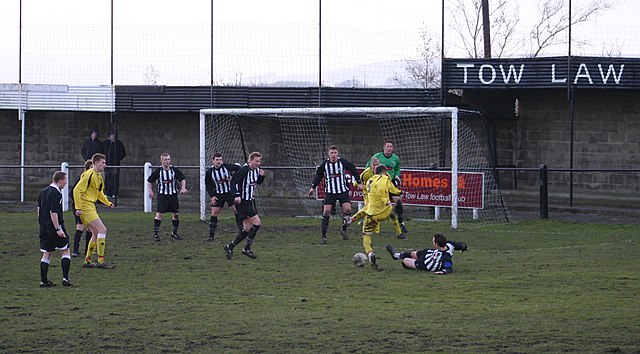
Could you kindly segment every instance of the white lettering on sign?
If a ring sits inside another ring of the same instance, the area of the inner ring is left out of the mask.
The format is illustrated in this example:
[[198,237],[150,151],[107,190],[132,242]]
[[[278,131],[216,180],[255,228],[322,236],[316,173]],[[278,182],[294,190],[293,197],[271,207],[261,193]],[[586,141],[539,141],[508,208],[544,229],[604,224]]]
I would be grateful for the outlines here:
[[524,69],[525,65],[521,63],[519,74],[515,69],[514,65],[509,65],[509,69],[506,75],[505,74],[504,68],[502,64],[499,65],[503,80],[505,84],[509,83],[512,73],[513,75],[515,84],[520,83]]
[[455,66],[463,68],[464,75],[463,80],[464,83],[466,84],[468,81],[468,68],[473,68],[474,66],[474,64],[458,64]]
[[[495,80],[496,76],[496,72],[492,65],[488,64],[485,64],[481,65],[478,73],[479,79],[483,84],[488,85],[492,84]],[[483,74],[485,68],[486,69],[489,68],[491,72],[491,79],[486,81]]]
[[[613,64],[590,64],[592,72],[597,68],[600,74],[600,80],[603,85],[620,85],[625,67],[625,64],[620,64],[618,68]],[[525,72],[526,64],[520,64],[518,69],[517,64],[497,64],[504,84],[528,84],[521,81]],[[480,65],[477,70],[478,80],[484,85],[489,85],[502,84],[496,81],[497,75],[496,65],[486,63]],[[579,81],[592,85],[594,84],[594,78],[591,74],[587,63],[580,63],[573,77],[573,84],[578,84]],[[566,84],[569,78],[556,71],[556,64],[550,64],[550,82],[553,84]],[[462,68],[463,72],[463,84],[469,84],[469,74],[474,74],[471,70],[477,66],[471,63],[456,63],[456,68]],[[536,66],[533,71],[539,71],[543,68]]]
[[556,79],[556,64],[552,64],[552,77],[551,82],[554,83],[566,83],[567,79],[566,78],[560,79]]
[[616,76],[616,72],[614,66],[610,64],[607,71],[606,76],[603,73],[601,64],[598,64],[598,68],[600,72],[601,77],[604,84],[607,84],[609,77],[610,74],[612,74],[615,82],[617,84],[619,84],[624,68],[624,64],[620,65],[620,69],[619,74],[620,75]]
[[[587,67],[586,64],[582,63],[579,66],[578,70],[573,83],[576,84],[580,78],[587,78],[590,85],[594,83],[593,82],[590,75]],[[582,72],[584,69],[584,73]]]

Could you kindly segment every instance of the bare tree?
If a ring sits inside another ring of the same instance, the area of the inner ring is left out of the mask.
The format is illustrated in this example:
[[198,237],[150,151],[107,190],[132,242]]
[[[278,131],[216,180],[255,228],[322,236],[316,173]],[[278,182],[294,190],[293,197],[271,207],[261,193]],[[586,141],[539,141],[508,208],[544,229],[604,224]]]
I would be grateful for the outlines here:
[[157,83],[157,79],[160,74],[159,73],[154,67],[153,65],[148,65],[150,66],[147,66],[145,74],[144,73],[145,79],[145,84],[148,85],[156,85]]
[[427,27],[423,25],[420,35],[420,42],[416,50],[418,55],[418,59],[411,59],[407,58],[403,59],[405,66],[405,70],[404,74],[395,73],[391,80],[394,83],[406,87],[413,87],[428,88],[439,87],[441,80],[440,57],[441,47],[440,42],[435,39],[432,34],[428,31]]
[[[462,48],[470,58],[479,58],[484,56],[482,12],[483,12],[482,4],[483,0],[456,0],[452,2],[453,6],[449,8],[450,17],[451,21],[448,26],[453,32],[457,33],[462,41]],[[489,15],[491,26],[491,39],[492,57],[500,57],[518,51],[522,46],[522,42],[517,40],[514,36],[519,20],[519,14],[517,2],[513,0],[498,0],[494,1],[489,1]]]
[[570,23],[569,18],[569,14],[568,5],[565,0],[546,0],[538,4],[539,20],[533,27],[530,34],[532,48],[529,56],[536,57],[545,49],[552,46],[560,44],[566,44],[568,40],[567,36],[562,36],[568,29],[570,24],[572,26],[589,21],[600,13],[613,8],[616,4],[616,0],[593,0],[585,6],[578,8],[572,14]]
[[[567,43],[567,33],[569,26],[569,19],[568,2],[564,0],[541,0],[538,4],[538,14],[534,23],[530,30],[519,29],[520,25],[519,8],[516,0],[488,0],[490,11],[492,57],[499,57],[510,56],[519,53],[529,57],[537,57],[546,49],[552,46]],[[453,6],[449,7],[450,20],[448,27],[454,32],[458,34],[461,41],[461,48],[472,58],[481,58],[483,53],[482,0],[452,0]],[[571,26],[590,21],[599,14],[614,7],[618,0],[591,0],[585,5],[575,6],[571,18]],[[517,33],[529,33],[528,38],[523,38]],[[574,40],[574,45],[579,46],[585,44]],[[526,46],[530,47],[529,51],[523,50]]]

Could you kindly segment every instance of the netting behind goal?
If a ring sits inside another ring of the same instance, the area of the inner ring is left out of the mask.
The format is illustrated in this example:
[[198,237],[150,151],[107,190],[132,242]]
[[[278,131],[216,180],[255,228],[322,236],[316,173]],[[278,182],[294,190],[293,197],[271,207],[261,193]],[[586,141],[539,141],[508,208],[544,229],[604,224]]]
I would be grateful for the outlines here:
[[[211,158],[214,152],[222,153],[226,162],[243,164],[253,150],[263,154],[263,167],[267,172],[267,179],[258,189],[256,204],[260,213],[267,215],[320,215],[321,201],[307,196],[317,165],[326,158],[328,145],[338,145],[340,156],[363,168],[372,155],[382,150],[383,140],[388,139],[394,142],[395,152],[401,159],[403,183],[402,188],[416,205],[405,207],[405,218],[429,219],[434,217],[434,207],[422,205],[431,195],[421,195],[419,187],[434,180],[430,177],[424,179],[423,170],[451,172],[451,112],[438,108],[377,108],[259,109],[201,110],[201,171],[211,165]],[[472,112],[458,112],[458,168],[460,172],[484,173],[475,187],[468,183],[461,185],[468,191],[478,187],[481,209],[475,211],[461,202],[457,215],[460,221],[483,220],[509,220],[493,171],[485,121],[479,114]],[[440,208],[442,218],[450,217],[450,208]]]

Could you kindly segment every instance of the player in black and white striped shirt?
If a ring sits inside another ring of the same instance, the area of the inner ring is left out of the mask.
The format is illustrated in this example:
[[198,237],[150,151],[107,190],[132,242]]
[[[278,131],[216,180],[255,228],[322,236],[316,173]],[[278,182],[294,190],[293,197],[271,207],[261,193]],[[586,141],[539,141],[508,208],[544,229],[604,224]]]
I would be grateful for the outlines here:
[[459,250],[463,252],[467,250],[467,246],[464,242],[447,241],[446,237],[440,233],[435,233],[432,238],[433,249],[426,249],[401,252],[396,252],[394,248],[390,245],[386,245],[387,250],[393,258],[402,260],[402,267],[409,269],[416,269],[425,271],[429,271],[436,275],[444,275],[453,272],[452,258],[455,250]]
[[233,174],[237,172],[242,166],[235,164],[223,163],[223,154],[215,152],[212,159],[213,165],[205,172],[205,181],[206,189],[211,199],[211,215],[209,225],[209,236],[207,240],[210,242],[214,240],[218,222],[218,217],[222,208],[224,207],[225,203],[229,206],[235,215],[236,223],[240,231],[243,229],[242,220],[239,216],[234,205],[235,196],[231,193],[231,182]]
[[235,206],[238,213],[243,222],[243,228],[232,242],[224,246],[227,259],[231,259],[233,254],[233,248],[243,241],[246,237],[246,243],[241,253],[251,258],[257,258],[251,249],[251,246],[261,225],[261,221],[253,205],[257,185],[262,183],[265,178],[265,171],[260,168],[262,156],[259,152],[254,152],[249,155],[247,163],[242,166],[233,176],[231,183],[231,190],[235,198]]
[[172,230],[171,237],[177,240],[183,239],[177,232],[179,225],[179,209],[178,194],[183,194],[187,193],[185,177],[181,171],[171,165],[171,157],[167,152],[160,155],[161,167],[157,168],[149,177],[147,181],[149,198],[153,198],[154,194],[154,188],[153,184],[156,183],[157,201],[157,210],[154,220],[154,241],[159,242],[159,229],[161,224],[162,214],[168,212],[172,212]]
[[348,240],[347,228],[350,222],[351,208],[351,204],[349,196],[349,191],[350,187],[347,178],[347,172],[351,173],[351,178],[355,180],[354,185],[358,185],[360,182],[359,175],[354,164],[340,157],[337,146],[331,145],[328,150],[328,158],[321,163],[316,170],[316,174],[309,191],[310,197],[324,177],[325,184],[325,197],[323,203],[323,210],[321,226],[322,235],[320,244],[326,244],[327,240],[326,235],[328,228],[331,210],[337,200],[340,202],[343,213],[343,223],[341,233],[344,240]]

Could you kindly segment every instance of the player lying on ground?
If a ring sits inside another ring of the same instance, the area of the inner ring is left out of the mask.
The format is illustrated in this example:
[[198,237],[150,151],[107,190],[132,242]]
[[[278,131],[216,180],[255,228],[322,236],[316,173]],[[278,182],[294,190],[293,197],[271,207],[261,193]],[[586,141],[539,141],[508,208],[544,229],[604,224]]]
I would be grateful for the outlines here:
[[402,260],[402,267],[409,269],[415,269],[433,272],[436,275],[444,275],[453,272],[453,267],[452,258],[455,250],[459,250],[463,252],[467,250],[467,245],[462,242],[448,241],[443,234],[435,233],[432,238],[433,249],[414,250],[402,252],[398,252],[390,245],[386,245],[387,250],[393,258]]

